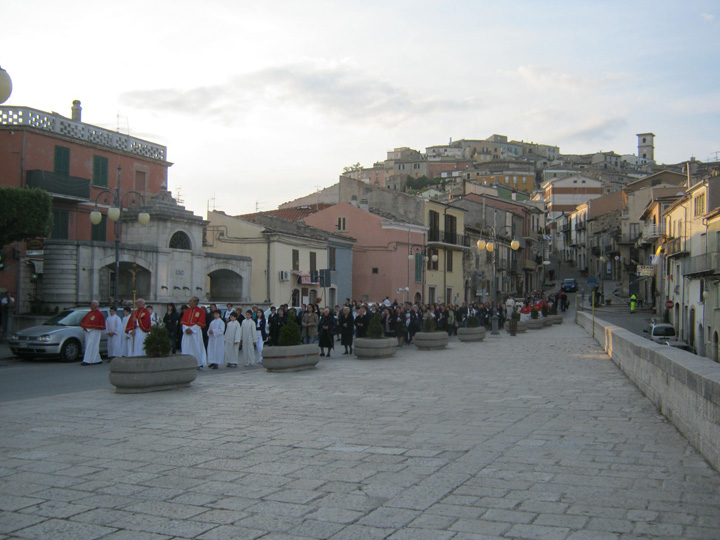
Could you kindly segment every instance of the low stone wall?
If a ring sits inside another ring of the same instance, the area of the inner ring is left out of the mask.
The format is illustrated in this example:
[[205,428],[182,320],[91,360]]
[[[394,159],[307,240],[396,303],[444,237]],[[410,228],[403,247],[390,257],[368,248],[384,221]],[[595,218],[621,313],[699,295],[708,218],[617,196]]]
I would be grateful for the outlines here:
[[[688,440],[708,461],[715,469],[720,471],[720,364],[684,351],[658,344],[596,317],[594,322],[594,337],[612,359],[628,377],[684,435]],[[593,320],[591,314],[577,311],[575,322],[589,332],[593,333]]]

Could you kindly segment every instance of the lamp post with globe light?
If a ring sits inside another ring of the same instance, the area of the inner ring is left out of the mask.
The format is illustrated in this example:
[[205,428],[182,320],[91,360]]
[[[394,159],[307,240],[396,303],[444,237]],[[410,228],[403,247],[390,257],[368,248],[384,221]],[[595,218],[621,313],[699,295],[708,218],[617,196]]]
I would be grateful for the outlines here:
[[[497,309],[498,294],[497,287],[497,254],[495,251],[497,246],[498,236],[505,229],[510,229],[512,232],[512,226],[507,225],[497,229],[491,226],[487,227],[489,234],[486,234],[481,230],[481,236],[486,236],[490,239],[486,240],[482,238],[477,241],[476,245],[479,251],[485,250],[493,255],[493,265],[492,263],[493,273],[491,287],[491,295],[492,311],[491,322],[492,326],[491,335],[499,335]],[[514,237],[510,243],[510,248],[515,252],[519,247],[521,243]]]
[[425,266],[430,260],[435,264],[438,260],[438,256],[436,253],[428,256],[428,248],[420,245],[409,245],[408,264],[408,290],[409,292],[410,278],[410,266],[411,262],[416,260],[416,255],[422,255],[422,277],[421,281],[422,285],[422,301],[424,301],[425,283]]
[[0,66],[0,104],[4,103],[10,96],[12,92],[12,81],[8,73]]
[[[121,166],[117,167],[117,186],[114,192],[108,189],[104,189],[98,193],[95,202],[95,208],[90,214],[90,220],[93,225],[99,225],[102,220],[102,215],[98,208],[98,201],[104,196],[111,206],[107,209],[107,215],[108,219],[114,222],[115,246],[114,279],[114,285],[113,298],[116,303],[119,299],[119,259],[120,237],[120,220],[122,216],[126,200],[130,203],[136,203],[138,198],[142,203],[143,210],[138,215],[138,221],[142,226],[146,226],[150,220],[150,215],[144,210],[145,202],[144,197],[138,191],[130,190],[121,196],[120,190],[121,172]],[[137,198],[135,199],[128,199],[129,195]]]

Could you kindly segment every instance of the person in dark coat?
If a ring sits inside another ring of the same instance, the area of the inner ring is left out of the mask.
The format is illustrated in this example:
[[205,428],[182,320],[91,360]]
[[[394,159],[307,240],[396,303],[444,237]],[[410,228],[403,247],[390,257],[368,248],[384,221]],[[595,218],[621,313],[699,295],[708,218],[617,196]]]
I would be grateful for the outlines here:
[[[331,351],[334,347],[334,342],[335,318],[331,313],[329,308],[325,308],[319,322],[319,345],[321,352],[320,356],[331,356]],[[325,354],[324,349],[328,349],[327,355]]]
[[339,315],[338,324],[340,329],[341,345],[345,346],[345,352],[342,354],[352,354],[352,350],[354,331],[355,328],[353,315],[349,307],[345,306]]
[[358,338],[362,338],[366,337],[367,332],[367,328],[371,319],[371,317],[366,311],[365,307],[360,307],[354,322],[355,323],[356,337]]
[[179,318],[174,303],[169,303],[167,306],[167,311],[163,318],[163,323],[169,334],[172,346],[172,353],[175,354],[178,348],[178,328]]

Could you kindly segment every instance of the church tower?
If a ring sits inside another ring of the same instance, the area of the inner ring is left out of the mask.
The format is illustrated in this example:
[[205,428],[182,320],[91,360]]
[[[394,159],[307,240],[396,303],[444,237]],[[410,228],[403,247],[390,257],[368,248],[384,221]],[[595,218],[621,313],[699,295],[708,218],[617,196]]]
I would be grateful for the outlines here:
[[637,134],[638,140],[638,157],[641,158],[646,159],[651,162],[654,162],[654,133],[643,133]]

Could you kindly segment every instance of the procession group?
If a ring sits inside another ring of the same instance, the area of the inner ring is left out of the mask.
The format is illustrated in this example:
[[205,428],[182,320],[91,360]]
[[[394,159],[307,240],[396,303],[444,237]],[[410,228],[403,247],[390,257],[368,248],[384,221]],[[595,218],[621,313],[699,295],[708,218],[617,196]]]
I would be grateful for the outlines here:
[[366,337],[372,319],[379,314],[383,335],[397,339],[398,348],[413,343],[415,334],[425,328],[429,319],[435,329],[455,336],[458,328],[466,326],[469,317],[476,317],[480,325],[490,328],[493,317],[497,317],[500,329],[513,311],[524,313],[541,304],[559,302],[562,309],[566,308],[566,295],[546,295],[541,291],[536,291],[521,298],[508,297],[505,302],[446,304],[439,303],[417,304],[391,302],[387,296],[383,302],[370,304],[347,299],[343,306],[326,307],[321,310],[316,304],[307,304],[295,309],[286,305],[270,308],[268,318],[257,305],[244,312],[230,304],[221,312],[214,303],[206,308],[198,306],[199,298],[193,297],[177,311],[174,304],[169,304],[162,319],[140,298],[134,311],[124,306],[122,319],[115,307],[111,307],[106,321],[95,300],[80,326],[88,332],[82,365],[100,364],[99,344],[103,331],[107,334],[109,358],[120,356],[145,356],[144,341],[154,324],[167,328],[174,353],[178,351],[196,357],[198,369],[218,369],[223,366],[235,368],[241,360],[246,367],[262,363],[263,347],[279,345],[279,334],[292,311],[298,319],[303,344],[318,344],[321,356],[330,356],[337,342],[344,348],[343,354],[352,354],[354,339]]

